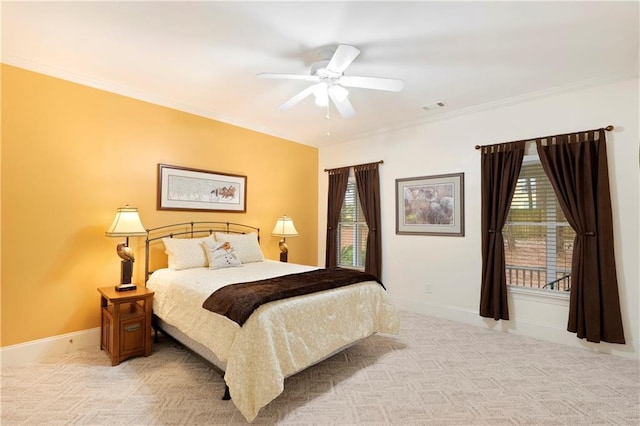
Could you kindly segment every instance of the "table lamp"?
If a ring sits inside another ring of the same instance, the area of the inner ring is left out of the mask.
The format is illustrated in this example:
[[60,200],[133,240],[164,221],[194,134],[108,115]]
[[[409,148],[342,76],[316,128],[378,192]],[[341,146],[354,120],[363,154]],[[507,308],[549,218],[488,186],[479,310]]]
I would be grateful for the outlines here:
[[120,285],[116,286],[116,291],[136,290],[136,285],[131,283],[134,258],[133,250],[129,246],[129,237],[138,236],[146,236],[146,230],[142,224],[138,213],[137,208],[126,205],[125,207],[118,208],[113,222],[108,230],[105,234],[109,237],[126,237],[125,243],[119,243],[116,250],[119,257],[123,259],[121,262],[121,281]]
[[296,229],[292,219],[285,215],[278,218],[276,223],[272,231],[272,236],[277,236],[282,238],[279,243],[280,252],[280,262],[288,262],[288,249],[286,243],[286,237],[295,237],[299,235]]

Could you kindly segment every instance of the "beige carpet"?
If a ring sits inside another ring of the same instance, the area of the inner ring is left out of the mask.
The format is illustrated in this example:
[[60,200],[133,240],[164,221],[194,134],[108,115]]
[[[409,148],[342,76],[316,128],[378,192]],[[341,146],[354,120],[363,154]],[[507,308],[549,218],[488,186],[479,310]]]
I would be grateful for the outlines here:
[[[253,424],[293,424],[509,425],[640,425],[640,362],[511,335],[403,311],[400,336],[377,335],[287,380],[283,394],[262,410]],[[128,360],[116,367],[111,367],[107,355],[97,349],[80,351],[22,367],[2,369],[1,425],[72,424],[101,425],[137,424],[142,425],[160,424],[213,425],[245,424],[244,420],[230,401],[222,401],[223,381],[207,364],[165,337],[154,349],[153,356]]]

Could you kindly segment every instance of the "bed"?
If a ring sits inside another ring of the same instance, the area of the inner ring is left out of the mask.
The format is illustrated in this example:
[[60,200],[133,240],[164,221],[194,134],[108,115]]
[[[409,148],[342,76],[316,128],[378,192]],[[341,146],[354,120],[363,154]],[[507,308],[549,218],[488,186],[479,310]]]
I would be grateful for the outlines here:
[[154,291],[153,310],[155,328],[172,337],[210,362],[221,371],[232,401],[248,422],[253,421],[261,408],[277,397],[284,390],[284,379],[378,332],[396,334],[399,328],[398,316],[381,282],[367,281],[261,304],[241,325],[227,316],[203,308],[203,304],[217,290],[230,284],[258,282],[275,277],[306,277],[310,274],[326,272],[320,268],[265,259],[259,247],[259,228],[227,222],[187,222],[147,230],[145,264],[146,286]]

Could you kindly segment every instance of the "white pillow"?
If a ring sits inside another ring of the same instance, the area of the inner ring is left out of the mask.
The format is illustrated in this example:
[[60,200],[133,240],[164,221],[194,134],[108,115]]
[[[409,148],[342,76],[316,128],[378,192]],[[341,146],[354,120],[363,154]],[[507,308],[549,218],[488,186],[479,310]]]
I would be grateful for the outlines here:
[[220,242],[206,241],[202,243],[208,259],[209,269],[217,269],[231,267],[241,266],[241,262],[235,252],[233,245],[227,242]]
[[162,240],[165,246],[165,252],[168,256],[168,268],[178,270],[208,266],[208,260],[202,243],[206,241],[216,242],[212,234],[210,236],[199,238],[163,238]]
[[215,236],[216,241],[221,242],[230,242],[234,248],[235,252],[242,263],[262,262],[265,259],[258,243],[258,236],[255,232],[244,234],[236,234],[217,232],[216,231]]

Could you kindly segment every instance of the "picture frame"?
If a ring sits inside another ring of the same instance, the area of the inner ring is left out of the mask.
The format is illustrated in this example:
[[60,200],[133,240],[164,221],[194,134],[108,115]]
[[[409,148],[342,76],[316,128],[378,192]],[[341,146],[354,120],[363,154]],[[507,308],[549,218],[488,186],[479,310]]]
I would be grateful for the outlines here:
[[464,173],[454,173],[438,175],[396,179],[396,234],[418,235],[453,236],[464,237]]
[[177,166],[159,163],[158,167],[157,210],[207,211],[214,212],[233,212],[246,213],[247,176]]

